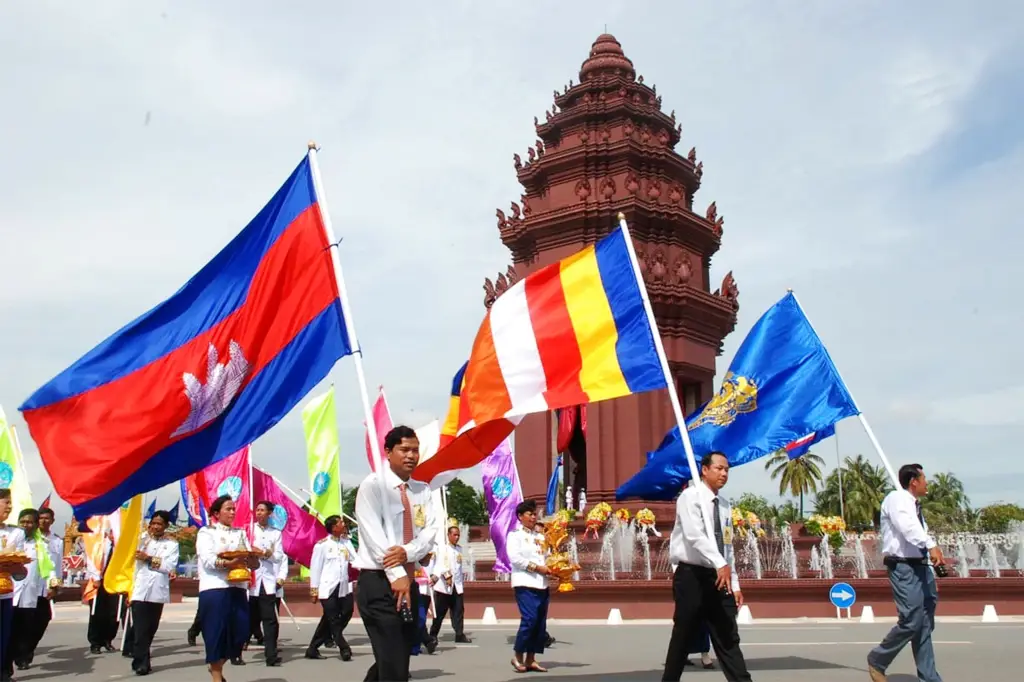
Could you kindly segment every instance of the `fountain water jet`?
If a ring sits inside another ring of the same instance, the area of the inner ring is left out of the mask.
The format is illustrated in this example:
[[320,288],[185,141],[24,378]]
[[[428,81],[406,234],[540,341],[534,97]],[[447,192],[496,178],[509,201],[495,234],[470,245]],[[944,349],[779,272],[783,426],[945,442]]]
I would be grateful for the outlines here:
[[869,578],[866,555],[863,545],[863,538],[859,533],[855,535],[855,556],[857,575],[858,578],[865,579]]

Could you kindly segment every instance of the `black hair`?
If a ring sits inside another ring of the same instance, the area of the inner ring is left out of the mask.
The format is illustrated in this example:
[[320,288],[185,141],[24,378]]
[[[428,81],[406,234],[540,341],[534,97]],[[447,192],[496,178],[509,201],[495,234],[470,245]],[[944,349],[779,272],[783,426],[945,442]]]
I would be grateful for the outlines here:
[[532,512],[536,513],[537,503],[535,500],[529,499],[518,504],[515,511],[517,517],[528,512]]
[[404,438],[409,438],[417,439],[416,432],[410,427],[403,425],[398,425],[393,428],[385,435],[384,446],[385,451],[390,452],[395,447],[401,443]]
[[33,508],[27,508],[22,510],[21,510],[18,516],[19,520],[24,517],[28,516],[33,518],[35,523],[38,524],[39,520],[39,513],[37,509]]
[[256,509],[260,506],[266,506],[268,513],[273,513],[276,507],[276,504],[267,500],[261,500],[256,503]]
[[11,490],[8,488],[0,488],[0,499],[6,499],[11,500]]
[[229,495],[221,495],[214,500],[211,504],[209,510],[210,515],[219,514],[224,504],[234,499]]
[[700,461],[701,477],[703,477],[703,469],[711,466],[715,456],[722,456],[728,464],[728,458],[722,451],[712,451],[704,454]]
[[328,532],[331,533],[339,522],[343,521],[340,515],[329,515],[324,521],[324,525]]
[[40,516],[45,514],[55,519],[55,513],[51,508],[47,507],[42,507],[37,510]]
[[169,512],[162,510],[158,510],[153,513],[151,519],[161,518],[164,522],[165,526],[169,526],[171,523],[170,516]]
[[899,469],[898,476],[899,483],[903,489],[907,489],[912,481],[916,479],[921,475],[923,468],[920,464],[905,464]]

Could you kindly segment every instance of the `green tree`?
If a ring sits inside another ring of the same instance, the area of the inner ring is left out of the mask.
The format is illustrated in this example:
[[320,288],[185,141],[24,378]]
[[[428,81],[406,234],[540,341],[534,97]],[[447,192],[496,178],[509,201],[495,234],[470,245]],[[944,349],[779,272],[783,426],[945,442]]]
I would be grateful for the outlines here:
[[802,521],[803,517],[797,505],[792,500],[788,500],[776,508],[776,514],[775,521],[777,525],[788,523],[790,524]]
[[172,529],[170,534],[177,539],[179,546],[180,561],[190,561],[196,554],[195,543],[196,539],[197,529],[193,527],[184,527],[179,529]]
[[486,504],[483,491],[477,490],[456,478],[447,485],[447,507],[449,515],[462,523],[470,525],[486,525],[489,519],[486,509]]
[[358,485],[351,487],[343,487],[342,492],[342,512],[353,519],[355,516],[355,504],[359,486]]
[[[840,499],[842,500],[842,514],[847,525],[851,527],[872,527],[876,513],[881,509],[881,502],[893,486],[884,467],[872,465],[869,460],[862,455],[844,458],[844,466],[831,472],[826,479],[824,487],[815,497],[815,512],[822,515],[837,516],[841,514]],[[840,498],[840,471],[842,480],[842,497]]]
[[770,476],[772,480],[779,480],[779,495],[789,494],[795,497],[799,497],[799,510],[802,519],[804,510],[804,496],[809,493],[818,491],[818,486],[823,481],[822,470],[825,461],[810,451],[801,457],[791,460],[784,449],[780,449],[771,455],[765,463],[765,471],[771,471]]
[[1024,508],[1016,504],[1004,503],[997,503],[980,509],[978,515],[978,522],[981,530],[988,533],[1003,533],[1008,531],[1011,521],[1024,521]]
[[744,512],[751,512],[764,522],[768,522],[776,517],[776,508],[768,502],[767,498],[752,493],[746,492],[741,495],[733,504],[732,506]]
[[973,526],[976,519],[962,482],[952,473],[938,473],[928,481],[928,493],[922,501],[922,511],[929,526],[936,530],[966,529]]

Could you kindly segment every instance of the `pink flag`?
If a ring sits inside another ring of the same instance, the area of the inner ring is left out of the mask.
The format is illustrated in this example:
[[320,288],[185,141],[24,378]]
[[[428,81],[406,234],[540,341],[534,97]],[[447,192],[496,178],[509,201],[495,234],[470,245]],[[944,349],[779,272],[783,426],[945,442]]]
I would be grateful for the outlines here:
[[236,504],[236,513],[234,527],[245,529],[251,536],[251,527],[253,519],[249,480],[251,467],[250,459],[251,455],[249,445],[233,454],[206,467],[202,472],[207,491],[207,501],[211,502],[221,495],[230,495]]
[[271,502],[275,505],[275,509],[269,520],[269,525],[282,532],[283,549],[287,555],[305,567],[309,568],[314,545],[328,534],[326,529],[315,517],[304,511],[287,495],[273,477],[260,469],[253,468],[253,490],[257,499]]
[[[379,446],[379,450],[382,457],[384,452],[384,444],[387,433],[393,428],[393,424],[386,400],[383,386],[379,386],[379,395],[373,407],[374,430]],[[371,431],[368,427],[366,430],[366,451],[371,471],[376,471],[377,465],[371,449]]]

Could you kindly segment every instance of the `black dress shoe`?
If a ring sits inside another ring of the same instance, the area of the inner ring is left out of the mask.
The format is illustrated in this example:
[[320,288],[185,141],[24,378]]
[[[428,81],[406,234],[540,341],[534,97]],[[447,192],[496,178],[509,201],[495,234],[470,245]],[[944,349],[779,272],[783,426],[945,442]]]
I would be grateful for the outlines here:
[[15,667],[19,670],[23,670],[21,671],[27,670],[31,667],[29,663],[25,662],[17,662]]
[[546,638],[545,643],[545,647],[547,648],[552,647],[555,643],[556,642],[555,638],[549,635]]
[[237,657],[232,657],[230,661],[232,665],[237,666],[242,666],[246,665],[246,663],[241,656],[235,656]]
[[325,642],[324,642],[323,646],[327,648],[333,648],[337,646],[336,641],[335,643],[333,639],[330,639]]
[[464,644],[468,644],[473,643],[471,639],[464,635],[458,635],[455,639],[456,643]]
[[351,661],[352,657],[352,652],[350,649],[346,649],[341,652],[341,660],[346,662]]
[[117,650],[112,644],[113,643],[107,642],[103,647],[103,649],[107,652],[113,652]]
[[316,650],[307,650],[304,656],[306,659],[315,660],[321,660],[327,658],[318,651]]
[[100,646],[96,645],[91,645],[90,648],[90,653],[93,654],[98,654],[102,653],[102,650]]
[[194,647],[197,643],[197,634],[190,630],[187,634],[187,641],[188,645]]
[[279,656],[273,658],[266,661],[266,665],[269,667],[277,667],[281,666],[283,659]]

